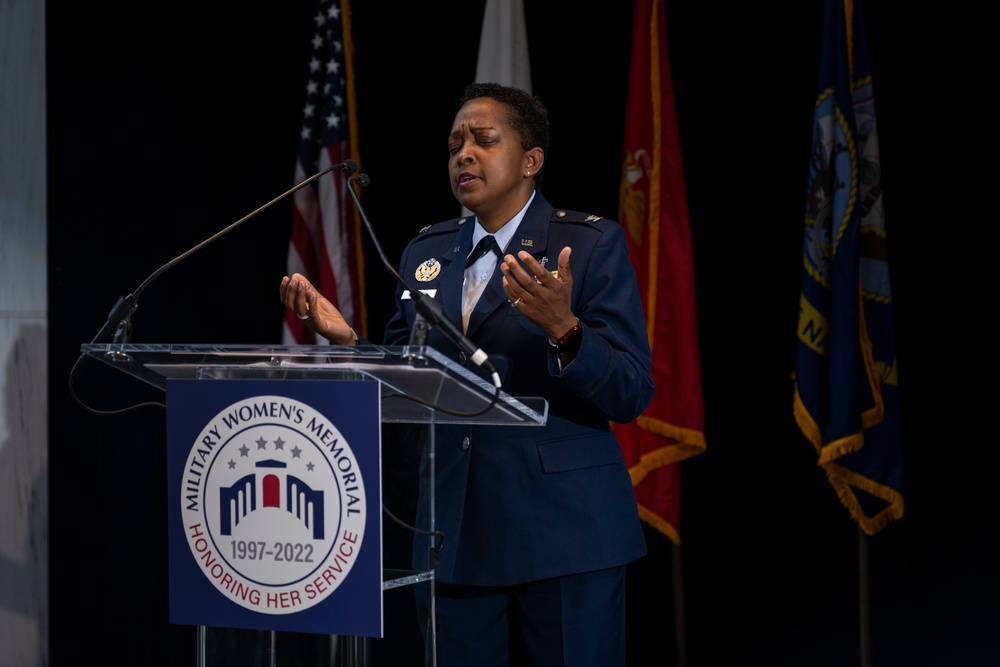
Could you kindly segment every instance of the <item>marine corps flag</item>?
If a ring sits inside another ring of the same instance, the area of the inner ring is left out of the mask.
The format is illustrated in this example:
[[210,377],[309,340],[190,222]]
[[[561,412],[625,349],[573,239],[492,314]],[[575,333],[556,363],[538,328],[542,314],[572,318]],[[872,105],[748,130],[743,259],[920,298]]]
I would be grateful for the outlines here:
[[874,97],[862,3],[855,0],[826,0],[808,179],[793,413],[800,429],[817,450],[819,461],[839,498],[868,536],[903,516],[902,459],[890,285]]
[[679,544],[680,471],[678,463],[706,449],[692,249],[681,148],[676,120],[673,84],[667,56],[666,31],[662,0],[637,0],[635,10],[619,207],[619,218],[627,233],[630,257],[638,278],[653,359],[652,373],[657,390],[649,407],[635,422],[613,426],[630,471],[641,519]]

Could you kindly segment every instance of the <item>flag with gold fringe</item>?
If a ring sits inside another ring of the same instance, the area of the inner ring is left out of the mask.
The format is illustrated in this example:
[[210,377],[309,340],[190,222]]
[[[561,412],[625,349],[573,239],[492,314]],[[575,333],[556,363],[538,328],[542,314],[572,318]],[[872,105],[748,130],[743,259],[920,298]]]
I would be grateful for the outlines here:
[[630,470],[641,519],[676,543],[680,543],[680,462],[705,450],[704,417],[695,292],[694,267],[685,181],[672,78],[667,55],[666,26],[662,0],[639,0],[635,3],[618,220],[626,228],[630,257],[638,278],[653,360],[652,372],[657,391],[648,409],[634,422],[612,426]]
[[826,0],[823,19],[819,74],[809,163],[803,250],[803,269],[797,339],[793,413],[800,430],[816,449],[819,463],[838,496],[865,534],[872,535],[903,515],[903,455],[899,419],[899,402],[885,218],[873,88],[862,3],[857,0]]
[[[293,217],[287,259],[287,275],[298,272],[306,276],[340,311],[351,326],[363,335],[367,332],[363,282],[364,274],[361,221],[348,192],[348,175],[338,169],[294,193]],[[358,161],[350,11],[348,0],[316,0],[298,156],[296,161],[294,181],[298,183],[316,173],[350,158]],[[299,320],[289,308],[284,313],[283,340],[284,344],[327,344],[326,339],[317,336]]]

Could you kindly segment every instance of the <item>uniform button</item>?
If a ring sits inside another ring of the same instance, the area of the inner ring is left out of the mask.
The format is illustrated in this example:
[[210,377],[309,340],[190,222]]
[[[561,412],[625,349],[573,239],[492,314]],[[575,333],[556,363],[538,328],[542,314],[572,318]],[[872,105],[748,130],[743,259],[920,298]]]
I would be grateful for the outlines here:
[[458,360],[461,365],[466,366],[467,364],[468,359],[466,354],[463,350],[459,352]]
[[470,438],[467,436],[463,438],[462,445],[462,449],[467,451],[471,445],[471,443]]

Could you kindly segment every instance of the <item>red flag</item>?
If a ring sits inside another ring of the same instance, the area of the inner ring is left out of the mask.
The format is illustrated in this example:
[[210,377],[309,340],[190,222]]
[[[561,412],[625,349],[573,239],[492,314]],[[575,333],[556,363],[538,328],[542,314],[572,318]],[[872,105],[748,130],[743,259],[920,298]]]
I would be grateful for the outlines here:
[[[297,272],[306,276],[340,311],[355,330],[366,332],[366,315],[364,303],[361,222],[348,191],[348,175],[336,170],[296,192],[287,264],[288,275]],[[355,112],[352,63],[353,48],[348,0],[317,0],[299,150],[294,181],[299,183],[315,173],[356,155]],[[286,310],[282,340],[286,344],[306,344],[325,343],[299,321],[291,310]]]
[[618,218],[627,231],[630,256],[638,278],[653,359],[652,372],[657,391],[649,407],[635,422],[613,426],[630,470],[641,519],[679,544],[680,472],[678,463],[705,450],[703,401],[697,325],[693,261],[687,200],[672,80],[667,55],[666,32],[662,0],[636,0]]

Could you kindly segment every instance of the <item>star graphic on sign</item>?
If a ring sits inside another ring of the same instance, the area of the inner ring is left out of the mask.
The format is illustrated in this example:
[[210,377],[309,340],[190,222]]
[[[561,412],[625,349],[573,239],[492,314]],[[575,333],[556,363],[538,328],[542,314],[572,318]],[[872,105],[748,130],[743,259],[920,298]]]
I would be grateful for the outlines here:
[[228,465],[229,469],[233,469],[236,467],[236,463],[234,461],[230,460],[228,463]]
[[265,449],[266,449],[266,443],[267,441],[262,437],[261,436],[256,442],[258,450]]
[[310,463],[307,463],[306,466],[307,470],[311,472],[313,471],[315,466],[314,465],[311,461]]
[[293,455],[293,458],[300,458],[301,453],[301,449],[297,446],[295,447],[294,447],[292,451]]
[[285,443],[280,437],[274,441],[276,450],[283,450],[283,447]]
[[249,448],[244,444],[239,449],[241,458],[242,457],[247,457],[248,455]]

